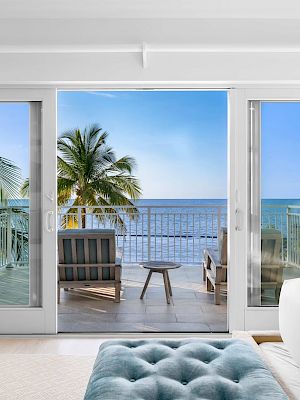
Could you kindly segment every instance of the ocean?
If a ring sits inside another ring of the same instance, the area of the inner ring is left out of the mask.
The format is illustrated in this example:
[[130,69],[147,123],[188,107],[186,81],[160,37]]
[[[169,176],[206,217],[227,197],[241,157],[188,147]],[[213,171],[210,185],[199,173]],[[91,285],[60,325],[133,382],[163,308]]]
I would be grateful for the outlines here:
[[[87,216],[86,223],[89,228],[116,228],[117,246],[122,248],[124,261],[128,263],[150,260],[167,260],[190,264],[201,263],[203,259],[203,250],[208,247],[218,250],[218,236],[220,229],[227,227],[227,199],[142,199],[135,202],[139,212],[132,220],[124,211],[120,211],[123,227],[117,226],[111,221],[99,222],[99,218],[92,215]],[[286,236],[286,206],[291,205],[300,205],[300,199],[265,199],[262,203],[262,227],[267,228],[274,228],[280,230],[284,239]]]
[[[102,218],[104,214],[100,213],[96,215],[90,212],[86,217],[86,228],[115,228],[117,245],[122,248],[124,261],[128,263],[139,262],[149,260],[165,260],[181,262],[190,264],[202,262],[204,249],[208,247],[218,250],[218,238],[219,230],[227,227],[227,199],[141,199],[135,202],[139,212],[130,217],[123,209],[119,211],[120,223],[116,225],[116,216],[110,213],[109,218]],[[293,205],[300,206],[300,199],[263,199],[262,204],[262,227],[267,228],[274,228],[280,230],[284,241],[287,232],[286,219],[286,207]],[[61,229],[64,214],[68,208],[59,209],[57,229]],[[10,202],[10,205],[24,207],[28,206],[28,201],[23,199]],[[68,221],[75,220],[75,215],[68,215]]]

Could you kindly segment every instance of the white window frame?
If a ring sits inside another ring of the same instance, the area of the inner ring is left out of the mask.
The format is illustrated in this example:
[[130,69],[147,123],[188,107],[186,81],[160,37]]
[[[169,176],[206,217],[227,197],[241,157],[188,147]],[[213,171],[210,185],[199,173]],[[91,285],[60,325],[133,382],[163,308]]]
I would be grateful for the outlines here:
[[[40,289],[41,293],[40,306],[36,307],[20,307],[16,306],[4,307],[0,307],[0,334],[52,334],[57,332],[57,311],[56,300],[57,296],[56,247],[56,89],[0,88],[0,102],[40,102],[42,106],[41,117],[41,140],[42,144],[41,155],[41,225],[42,238],[41,255],[42,260],[41,271],[41,285]],[[36,126],[31,128],[36,129]]]

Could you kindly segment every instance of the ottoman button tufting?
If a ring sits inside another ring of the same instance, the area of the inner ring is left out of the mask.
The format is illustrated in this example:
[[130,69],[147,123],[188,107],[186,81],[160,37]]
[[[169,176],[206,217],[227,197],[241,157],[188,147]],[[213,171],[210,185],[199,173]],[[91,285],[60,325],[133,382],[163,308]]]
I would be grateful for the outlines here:
[[[196,399],[225,399],[242,398],[262,400],[270,399],[287,400],[287,396],[282,391],[267,368],[262,366],[259,356],[249,343],[237,340],[218,343],[222,346],[228,348],[223,351],[216,348],[216,341],[188,339],[181,341],[174,340],[168,341],[154,339],[137,341],[124,340],[107,342],[101,346],[85,395],[85,400],[94,400],[98,398],[104,400],[131,400],[135,399],[144,400],[170,400],[191,398]],[[260,377],[262,384],[255,386],[251,385],[251,375]],[[238,366],[237,361],[235,354],[238,354]],[[120,360],[116,359],[120,354]]]

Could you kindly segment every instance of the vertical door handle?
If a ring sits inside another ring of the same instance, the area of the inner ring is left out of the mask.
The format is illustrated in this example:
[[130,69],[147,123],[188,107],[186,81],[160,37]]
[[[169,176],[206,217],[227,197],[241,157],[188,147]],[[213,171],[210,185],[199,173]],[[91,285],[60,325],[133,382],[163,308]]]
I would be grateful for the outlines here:
[[235,213],[235,230],[238,231],[242,231],[243,229],[243,215],[242,211],[238,208],[236,208]]
[[51,201],[52,203],[54,200],[54,194],[52,191],[47,194],[46,195],[47,199]]
[[50,233],[54,231],[54,211],[52,210],[48,210],[46,213],[46,230]]

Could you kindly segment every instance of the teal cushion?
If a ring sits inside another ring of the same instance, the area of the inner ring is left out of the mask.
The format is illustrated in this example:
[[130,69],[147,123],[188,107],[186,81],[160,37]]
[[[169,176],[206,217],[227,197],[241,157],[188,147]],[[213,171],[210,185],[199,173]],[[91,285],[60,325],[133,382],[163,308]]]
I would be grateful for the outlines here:
[[197,339],[175,340],[119,340],[105,342],[100,348],[88,385],[84,400],[196,400],[200,399],[223,400],[287,400],[288,398],[283,391],[252,346],[243,341],[235,340],[205,340]]

